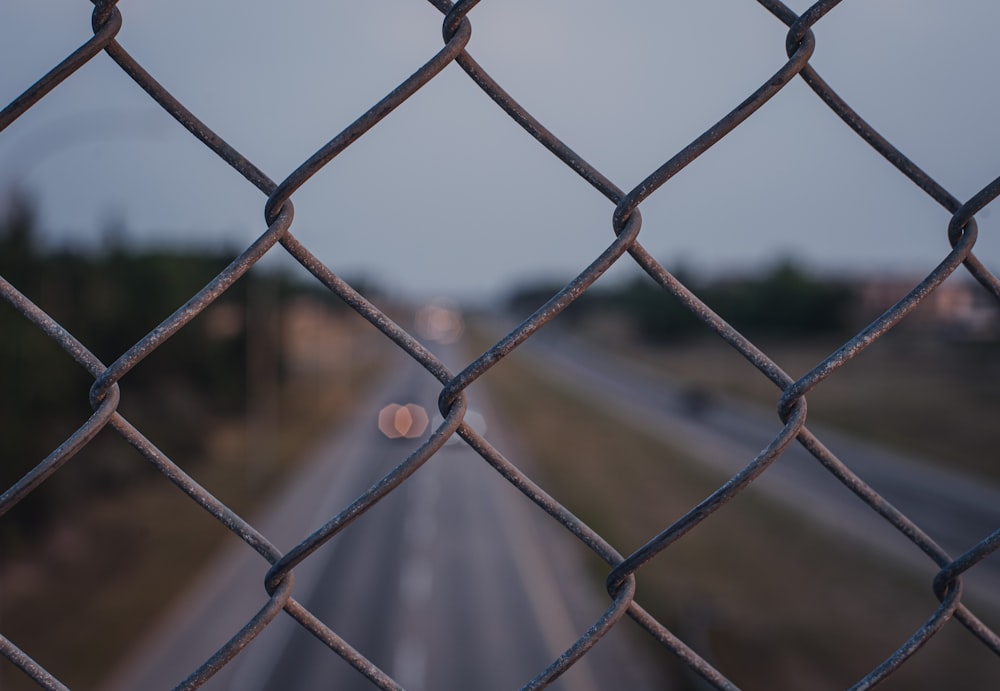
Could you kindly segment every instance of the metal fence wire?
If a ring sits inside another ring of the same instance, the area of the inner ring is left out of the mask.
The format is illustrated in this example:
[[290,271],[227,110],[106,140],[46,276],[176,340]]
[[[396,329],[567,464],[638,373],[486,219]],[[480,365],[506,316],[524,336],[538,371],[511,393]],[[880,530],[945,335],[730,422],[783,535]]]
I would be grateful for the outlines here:
[[[0,497],[0,513],[7,512],[73,459],[103,429],[119,434],[190,498],[262,556],[270,566],[263,581],[268,603],[177,688],[197,688],[233,659],[272,622],[282,616],[291,617],[381,689],[400,688],[396,681],[368,660],[293,597],[293,569],[372,506],[398,488],[453,435],[461,436],[488,464],[608,564],[607,584],[608,611],[524,688],[543,688],[577,662],[626,615],[712,687],[732,690],[736,685],[636,602],[636,575],[644,565],[748,488],[797,440],[819,463],[939,567],[932,586],[940,604],[898,649],[856,684],[863,689],[885,680],[950,622],[958,622],[991,652],[1000,656],[1000,637],[963,602],[962,577],[1000,546],[1000,527],[959,556],[949,554],[825,447],[806,426],[806,395],[909,315],[952,273],[963,269],[994,297],[1000,298],[1000,281],[972,253],[978,231],[974,216],[1000,193],[1000,177],[965,201],[956,198],[865,122],[809,64],[817,41],[811,29],[839,4],[836,0],[819,1],[799,16],[778,0],[757,0],[764,9],[789,28],[785,45],[788,60],[776,73],[765,75],[756,91],[630,190],[622,190],[526,111],[467,52],[471,34],[470,13],[479,1],[429,0],[442,13],[443,48],[407,79],[306,160],[285,179],[276,182],[187,109],[115,41],[125,15],[112,0],[96,0],[92,18],[93,36],[0,112],[0,130],[4,130],[103,51],[163,109],[263,194],[267,230],[192,298],[109,365],[97,359],[86,346],[1,276],[0,295],[39,330],[64,350],[94,379],[90,394],[93,416]],[[328,268],[293,236],[292,198],[315,174],[454,62],[513,120],[613,204],[611,243],[592,263],[540,308],[458,373],[450,371],[423,345]],[[206,308],[269,252],[286,253],[441,382],[440,409],[444,419],[437,433],[355,501],[285,553],[178,467],[119,412],[119,381]],[[617,262],[633,262],[780,389],[777,411],[783,427],[766,448],[704,500],[633,553],[622,555],[545,492],[464,421],[466,388],[525,342],[585,292],[598,277]],[[798,380],[790,377],[763,352],[723,320],[650,255],[638,241],[641,205],[680,171],[720,141],[795,79],[800,77],[824,104],[877,152],[953,216],[946,231],[952,250],[901,300]],[[40,686],[55,689],[66,687],[13,641],[0,637],[2,653]]]

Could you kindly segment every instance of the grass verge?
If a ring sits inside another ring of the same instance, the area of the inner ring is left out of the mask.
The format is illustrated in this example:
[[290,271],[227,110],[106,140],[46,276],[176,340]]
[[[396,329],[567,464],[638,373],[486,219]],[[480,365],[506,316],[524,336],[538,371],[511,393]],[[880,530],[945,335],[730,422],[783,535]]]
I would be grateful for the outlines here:
[[[750,491],[742,494],[639,570],[637,600],[743,689],[845,689],[868,673],[917,630],[937,606],[927,574],[906,573],[882,558],[819,529]],[[548,381],[543,372],[508,358],[482,378],[483,385],[494,395],[498,409],[518,432],[518,440],[539,470],[539,481],[550,493],[627,555],[668,525],[726,480],[672,449],[611,419],[599,405]],[[899,689],[992,688],[1000,673],[1000,661],[954,620],[881,687]],[[656,648],[681,688],[700,688],[667,650]]]
[[[0,564],[0,630],[70,688],[95,688],[144,632],[161,615],[230,533],[131,450],[134,468],[126,481],[71,505],[31,548]],[[199,454],[170,456],[201,485],[238,514],[248,519],[291,475],[310,447],[350,412],[353,401],[375,380],[378,347],[360,339],[349,346],[355,355],[318,377],[315,369],[288,375],[263,417],[218,419]],[[15,691],[39,688],[26,675],[5,660],[0,660],[0,690]],[[105,430],[95,442],[70,462],[87,463],[88,454],[127,442]],[[350,340],[365,338],[353,332]]]

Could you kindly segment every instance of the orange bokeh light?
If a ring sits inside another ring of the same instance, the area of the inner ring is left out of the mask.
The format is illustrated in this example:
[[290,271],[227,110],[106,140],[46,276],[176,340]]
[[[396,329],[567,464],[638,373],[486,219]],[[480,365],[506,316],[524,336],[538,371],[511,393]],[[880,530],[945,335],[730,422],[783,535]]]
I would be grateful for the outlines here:
[[422,406],[412,403],[404,405],[393,403],[382,408],[378,416],[378,428],[387,437],[392,439],[401,438],[416,438],[421,436],[426,430],[430,419]]

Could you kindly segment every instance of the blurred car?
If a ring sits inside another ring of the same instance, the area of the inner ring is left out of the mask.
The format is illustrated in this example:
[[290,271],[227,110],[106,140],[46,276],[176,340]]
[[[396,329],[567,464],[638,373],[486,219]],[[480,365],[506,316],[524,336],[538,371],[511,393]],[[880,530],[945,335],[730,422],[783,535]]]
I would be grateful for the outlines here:
[[[479,436],[484,436],[487,430],[487,425],[484,417],[478,412],[470,408],[466,410],[464,420]],[[444,446],[450,446],[464,442],[457,432],[449,437]],[[443,417],[439,414],[433,418],[432,425],[435,429],[443,423]]]

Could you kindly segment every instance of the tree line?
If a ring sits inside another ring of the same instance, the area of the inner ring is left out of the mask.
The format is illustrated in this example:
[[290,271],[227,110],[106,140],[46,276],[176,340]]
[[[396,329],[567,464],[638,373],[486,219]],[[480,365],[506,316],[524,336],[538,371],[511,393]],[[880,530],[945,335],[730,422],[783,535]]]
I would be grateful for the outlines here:
[[[0,275],[65,328],[108,366],[199,290],[233,260],[236,252],[159,249],[134,250],[113,239],[96,251],[43,248],[33,208],[27,200],[15,197],[0,220]],[[246,412],[248,333],[269,322],[268,311],[275,311],[280,301],[304,288],[281,275],[250,272],[207,309],[124,376],[119,411],[174,459],[196,458],[203,451],[209,428],[217,418]],[[52,451],[91,415],[88,393],[94,377],[4,300],[0,302],[0,492],[5,491]],[[113,432],[105,430],[87,447],[0,521],[0,546],[10,546],[44,527],[56,506],[62,509],[99,492],[111,491],[144,470],[145,463]],[[280,347],[276,329],[260,327],[253,335],[275,351]],[[246,304],[255,291],[268,295],[248,320]]]
[[[701,280],[680,269],[674,274],[686,287],[737,330],[751,338],[794,340],[810,339],[847,333],[851,327],[857,291],[849,281],[816,276],[790,261],[783,261],[756,274],[707,280]],[[566,323],[578,323],[614,315],[625,320],[640,337],[654,343],[665,343],[689,341],[709,333],[704,324],[674,297],[647,276],[642,275],[622,283],[609,286],[595,285],[566,309]],[[508,297],[508,306],[520,314],[539,307],[559,289],[558,285],[546,283],[519,288]]]

